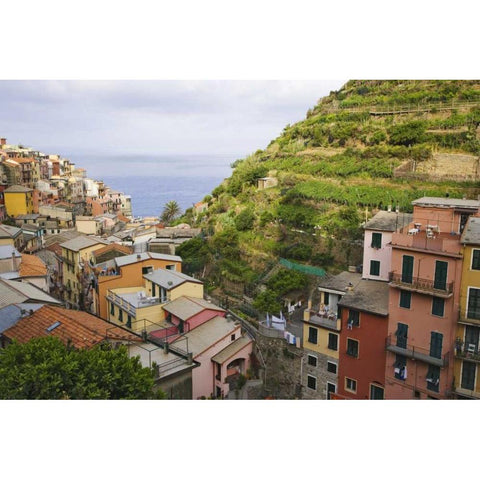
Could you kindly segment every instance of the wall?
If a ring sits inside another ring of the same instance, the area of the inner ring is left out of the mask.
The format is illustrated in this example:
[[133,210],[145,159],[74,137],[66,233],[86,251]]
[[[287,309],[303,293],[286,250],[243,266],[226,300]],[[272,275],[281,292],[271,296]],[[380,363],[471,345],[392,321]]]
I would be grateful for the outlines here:
[[94,304],[96,309],[95,313],[103,319],[107,319],[106,291],[110,289],[124,287],[143,287],[145,283],[142,272],[142,267],[151,266],[155,269],[164,268],[170,264],[175,263],[177,271],[181,272],[181,262],[175,262],[149,258],[142,261],[121,267],[121,275],[113,276],[98,276],[98,292],[95,292],[95,300]]
[[268,337],[258,333],[256,339],[257,347],[261,352],[266,364],[266,368],[264,374],[264,383],[266,393],[278,399],[293,399],[302,397],[302,377],[301,372],[303,351],[292,345],[288,345],[285,339]]
[[4,192],[5,204],[6,211],[8,216],[15,217],[13,216],[28,214],[33,213],[33,199],[32,192]]
[[[359,312],[359,326],[347,329],[348,318],[350,309],[342,308],[342,329],[339,344],[340,357],[339,362],[338,387],[337,392],[341,395],[354,399],[370,399],[370,383],[385,387],[385,365],[386,359],[385,340],[387,335],[388,321],[386,317],[364,312]],[[346,354],[348,339],[358,340],[358,358]],[[356,380],[357,384],[356,394],[345,389],[345,377]]]
[[[392,239],[392,232],[382,232],[369,230],[365,230],[364,241],[363,272],[362,277],[367,279],[382,280],[388,281],[388,275],[391,269],[391,253],[392,249],[390,243]],[[370,261],[373,260],[380,261],[380,276],[370,275]],[[382,237],[381,249],[373,248],[371,247],[373,233],[381,233]]]

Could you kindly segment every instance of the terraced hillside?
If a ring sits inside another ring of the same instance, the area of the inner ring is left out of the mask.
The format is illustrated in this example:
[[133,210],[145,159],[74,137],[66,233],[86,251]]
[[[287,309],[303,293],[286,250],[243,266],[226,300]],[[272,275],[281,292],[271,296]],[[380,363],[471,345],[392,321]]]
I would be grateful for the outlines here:
[[[328,269],[338,270],[361,262],[361,223],[372,216],[378,209],[397,208],[403,211],[411,211],[411,200],[425,195],[475,198],[480,192],[478,160],[480,155],[480,81],[350,81],[337,92],[332,92],[308,111],[305,119],[293,125],[287,125],[280,136],[272,141],[266,148],[235,162],[233,173],[206,198],[208,210],[196,217],[191,209],[183,219],[203,228],[208,241],[196,249],[186,243],[179,253],[185,257],[187,269],[204,277],[211,283],[232,289],[249,291],[249,286],[256,285],[280,257]],[[258,180],[270,176],[268,182]]]

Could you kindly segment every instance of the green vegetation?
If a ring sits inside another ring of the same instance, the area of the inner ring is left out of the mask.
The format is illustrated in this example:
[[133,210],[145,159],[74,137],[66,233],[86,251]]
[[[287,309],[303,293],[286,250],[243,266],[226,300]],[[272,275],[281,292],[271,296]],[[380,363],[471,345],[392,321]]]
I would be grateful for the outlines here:
[[177,202],[173,200],[166,203],[162,212],[161,217],[161,221],[167,224],[169,224],[178,217],[181,212],[181,210]]
[[[201,226],[207,237],[203,248],[198,242],[185,256],[185,268],[197,272],[204,271],[207,279],[220,286],[227,281],[256,290],[256,308],[262,311],[277,311],[282,294],[267,286],[267,290],[258,294],[262,279],[281,257],[337,272],[348,265],[362,262],[362,223],[378,210],[390,207],[412,212],[412,200],[425,196],[442,196],[476,198],[480,191],[480,184],[475,181],[426,174],[415,176],[412,168],[435,165],[435,155],[441,153],[456,153],[480,155],[480,81],[368,81],[349,81],[338,92],[332,92],[309,110],[304,120],[285,127],[282,133],[265,148],[233,163],[232,176],[212,191],[208,211],[197,219],[197,226]],[[265,189],[257,189],[257,180],[266,176],[276,178],[278,185]]]
[[142,367],[138,358],[129,358],[126,347],[115,349],[107,344],[87,350],[77,350],[65,345],[56,337],[34,338],[25,344],[14,342],[0,352],[0,399],[145,399],[164,398],[164,393],[154,390],[154,374],[152,369]]

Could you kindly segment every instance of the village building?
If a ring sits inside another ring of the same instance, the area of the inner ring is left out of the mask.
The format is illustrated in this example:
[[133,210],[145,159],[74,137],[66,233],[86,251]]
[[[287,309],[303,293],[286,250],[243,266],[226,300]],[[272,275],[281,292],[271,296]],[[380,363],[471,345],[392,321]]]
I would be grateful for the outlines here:
[[414,201],[413,222],[402,232],[392,234],[392,256],[391,260],[389,314],[386,348],[387,352],[385,378],[386,382],[385,397],[397,399],[451,398],[454,379],[454,347],[459,315],[462,265],[462,247],[460,238],[470,216],[479,216],[480,201],[449,198],[424,197]]
[[454,381],[455,397],[462,399],[480,399],[480,368],[480,243],[480,217],[470,217],[461,237],[461,243],[463,247],[463,264],[460,297],[460,313],[456,331],[454,369]]

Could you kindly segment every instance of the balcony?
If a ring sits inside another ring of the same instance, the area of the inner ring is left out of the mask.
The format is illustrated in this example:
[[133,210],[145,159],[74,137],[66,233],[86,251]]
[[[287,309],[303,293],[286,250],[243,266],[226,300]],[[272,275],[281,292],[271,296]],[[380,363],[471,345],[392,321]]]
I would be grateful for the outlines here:
[[108,291],[106,298],[110,301],[135,318],[136,316],[136,308],[128,302],[118,295],[110,291]]
[[326,311],[317,311],[309,310],[310,315],[309,319],[305,318],[304,322],[319,326],[324,327],[331,330],[340,331],[342,325],[338,321],[337,315],[334,313]]
[[449,364],[449,352],[445,353],[441,358],[431,356],[429,350],[406,343],[402,346],[396,345],[396,336],[390,335],[386,339],[386,350],[392,353],[402,355],[413,360],[417,360],[425,362],[425,363],[443,368]]
[[421,277],[412,277],[411,282],[402,281],[402,275],[394,272],[389,272],[389,285],[400,289],[434,296],[444,298],[450,298],[453,294],[453,288],[454,282],[446,283],[442,286],[445,288],[437,288],[440,286],[435,284],[434,280],[419,278]]
[[480,350],[478,344],[465,344],[457,343],[455,347],[455,357],[464,360],[480,363]]
[[424,230],[412,235],[399,233],[393,233],[391,244],[394,249],[396,247],[409,250],[426,252],[440,254],[461,258],[461,250],[460,237],[456,234],[443,233],[433,234],[435,235],[429,234]]

